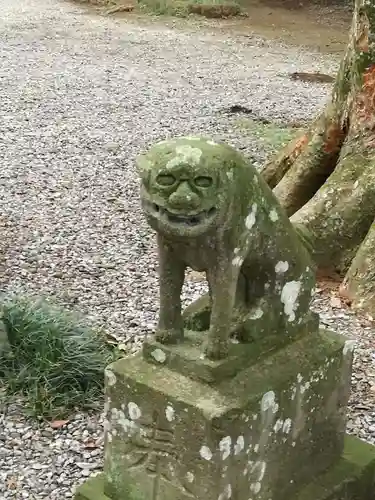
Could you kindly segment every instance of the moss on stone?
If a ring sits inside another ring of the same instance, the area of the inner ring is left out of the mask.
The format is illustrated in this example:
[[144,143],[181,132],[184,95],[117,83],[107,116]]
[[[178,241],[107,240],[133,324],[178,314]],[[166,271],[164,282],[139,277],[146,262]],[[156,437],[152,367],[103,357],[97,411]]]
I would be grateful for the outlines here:
[[[264,494],[271,498],[277,490],[280,500],[289,500],[310,477],[328,467],[339,457],[343,446],[345,414],[340,410],[346,406],[350,381],[350,366],[351,354],[342,336],[323,331],[313,332],[261,358],[254,358],[248,367],[232,377],[209,384],[191,378],[183,362],[171,367],[159,352],[152,365],[140,355],[121,360],[108,367],[106,396],[107,400],[106,421],[107,436],[105,467],[107,490],[117,500],[127,486],[145,496],[146,500],[157,490],[165,500],[189,500],[189,492],[193,497],[217,500],[225,487],[222,477],[232,486],[234,494],[250,498],[252,488],[256,490],[261,486]],[[160,481],[156,483],[152,459],[155,447],[165,452],[159,463],[161,473]],[[220,451],[224,445],[223,439],[231,442],[228,460],[223,463]],[[190,358],[189,349],[184,345],[168,346],[165,352],[186,351],[186,358]],[[192,484],[186,479],[191,476],[197,479]],[[247,469],[250,462],[259,465]]]
[[[314,478],[289,500],[372,500],[375,496],[375,447],[352,436],[346,436],[344,450],[339,460],[326,471]],[[103,473],[93,478],[88,479],[83,485],[79,487],[75,496],[75,500],[119,500],[116,498],[110,498],[104,494],[104,488],[105,482]],[[120,500],[132,500],[123,495]]]
[[73,500],[114,500],[104,494],[104,474],[100,474],[96,476],[85,481],[82,485],[78,487]]
[[[181,313],[181,294],[186,267],[206,273],[210,294],[210,319],[202,350],[210,360],[228,357],[230,335],[236,330],[238,342],[253,342],[267,335],[279,335],[292,340],[307,317],[315,278],[312,263],[304,241],[296,231],[270,189],[253,165],[233,147],[208,138],[187,136],[159,142],[138,158],[137,163],[142,184],[141,189],[142,206],[148,222],[157,233],[159,256],[160,311],[156,339],[164,344],[184,342],[184,323]],[[203,312],[207,317],[207,306]]]
[[317,477],[297,495],[296,500],[373,500],[375,497],[375,447],[353,436],[346,436],[344,450],[341,458],[327,471]]

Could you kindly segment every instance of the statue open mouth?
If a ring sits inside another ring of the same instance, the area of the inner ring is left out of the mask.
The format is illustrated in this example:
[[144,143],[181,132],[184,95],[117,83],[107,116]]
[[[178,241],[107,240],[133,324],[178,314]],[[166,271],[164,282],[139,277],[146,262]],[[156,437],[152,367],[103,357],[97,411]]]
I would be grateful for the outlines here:
[[213,207],[208,210],[193,214],[189,214],[189,215],[173,213],[166,209],[154,203],[151,204],[153,213],[163,219],[168,221],[169,223],[181,225],[196,226],[213,218],[216,213],[216,209],[217,208]]

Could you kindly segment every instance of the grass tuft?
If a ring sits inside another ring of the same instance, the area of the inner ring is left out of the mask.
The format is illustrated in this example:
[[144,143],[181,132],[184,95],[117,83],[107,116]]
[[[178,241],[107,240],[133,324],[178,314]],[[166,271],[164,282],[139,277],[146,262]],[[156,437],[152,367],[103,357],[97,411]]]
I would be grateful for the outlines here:
[[179,17],[186,17],[192,14],[200,15],[209,18],[225,18],[240,15],[242,11],[240,4],[235,0],[138,0],[138,4],[141,9],[156,15],[163,15]]
[[49,418],[63,418],[71,411],[97,408],[102,405],[104,380],[104,367],[115,359],[115,353],[106,342],[103,335],[90,329],[77,315],[50,304],[40,299],[31,300],[20,296],[13,296],[2,303],[2,317],[10,348],[0,353],[0,378],[5,386],[7,396],[24,396],[27,412],[33,416]]

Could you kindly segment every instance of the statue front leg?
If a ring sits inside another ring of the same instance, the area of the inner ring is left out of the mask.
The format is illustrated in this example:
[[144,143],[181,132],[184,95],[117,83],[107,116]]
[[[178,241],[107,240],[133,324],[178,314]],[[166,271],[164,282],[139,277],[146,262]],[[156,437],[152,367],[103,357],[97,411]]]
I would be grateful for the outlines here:
[[176,343],[183,340],[184,335],[183,322],[181,312],[181,292],[184,281],[185,269],[184,263],[179,260],[177,255],[164,239],[158,236],[159,264],[159,294],[160,306],[158,327],[156,333],[156,339],[162,343]]
[[228,355],[229,343],[229,339],[233,317],[233,313],[235,302],[239,268],[228,263],[222,264],[214,270],[210,271],[208,277],[212,295],[212,306],[209,332],[205,347],[205,354],[209,359],[216,360],[224,358]]

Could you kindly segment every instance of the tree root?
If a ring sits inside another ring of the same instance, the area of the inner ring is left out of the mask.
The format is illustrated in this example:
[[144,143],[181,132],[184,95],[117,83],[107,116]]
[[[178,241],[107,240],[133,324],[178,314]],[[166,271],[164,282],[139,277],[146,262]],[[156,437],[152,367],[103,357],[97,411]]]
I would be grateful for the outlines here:
[[311,235],[314,261],[320,266],[336,269],[340,273],[346,272],[359,246],[365,237],[372,223],[375,212],[375,161],[364,157],[358,153],[345,155],[347,147],[342,150],[343,159],[329,178],[313,197],[297,212],[290,218],[293,223],[305,226]]
[[318,268],[338,271],[345,278],[344,286],[355,307],[368,309],[375,313],[375,96],[375,0],[356,0],[348,47],[337,76],[330,100],[325,109],[312,124],[308,131],[281,151],[261,172],[305,242],[311,245],[313,256]]
[[326,111],[321,116],[311,134],[309,142],[304,146],[302,151],[282,179],[273,190],[275,194],[289,216],[296,212],[299,209],[312,197],[334,170],[340,150],[346,135],[345,127],[341,123],[338,114],[338,110],[331,110],[329,105]]
[[368,311],[374,313],[375,309],[375,221],[374,221],[365,239],[361,245],[348,271],[342,286],[351,301],[353,308]]

